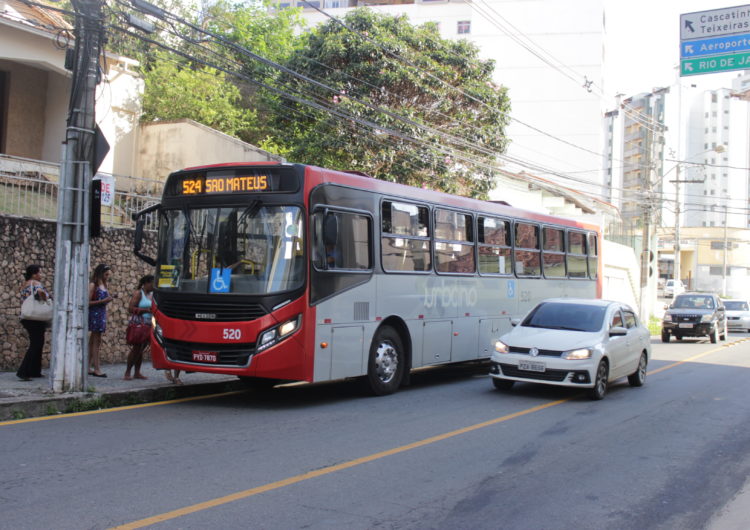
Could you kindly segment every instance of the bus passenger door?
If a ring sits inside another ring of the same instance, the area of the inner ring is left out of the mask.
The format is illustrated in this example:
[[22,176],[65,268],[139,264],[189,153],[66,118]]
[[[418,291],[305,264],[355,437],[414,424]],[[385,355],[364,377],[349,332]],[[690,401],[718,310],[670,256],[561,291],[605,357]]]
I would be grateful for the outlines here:
[[364,330],[363,326],[342,326],[332,328],[331,333],[331,338],[332,354],[330,379],[336,379],[359,376],[363,374],[363,342]]
[[451,360],[452,330],[453,323],[449,320],[443,321],[423,322],[423,343],[422,360],[425,365],[447,362]]

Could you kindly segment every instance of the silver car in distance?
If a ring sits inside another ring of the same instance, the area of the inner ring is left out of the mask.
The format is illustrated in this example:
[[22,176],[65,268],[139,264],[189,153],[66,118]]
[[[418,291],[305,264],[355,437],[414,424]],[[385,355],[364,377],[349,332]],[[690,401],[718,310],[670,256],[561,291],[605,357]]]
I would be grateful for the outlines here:
[[591,399],[599,400],[605,396],[609,383],[626,376],[631,386],[642,386],[646,380],[647,365],[651,356],[650,333],[641,323],[631,307],[619,302],[594,299],[557,298],[545,300],[539,303],[510,331],[496,341],[491,359],[490,375],[496,389],[508,390],[517,382],[529,382],[588,389]]

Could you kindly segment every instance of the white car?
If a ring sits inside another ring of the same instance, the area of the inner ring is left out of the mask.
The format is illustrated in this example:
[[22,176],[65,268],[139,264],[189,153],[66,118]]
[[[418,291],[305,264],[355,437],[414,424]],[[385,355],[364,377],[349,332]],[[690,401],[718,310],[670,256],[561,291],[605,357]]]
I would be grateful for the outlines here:
[[646,380],[647,365],[651,356],[650,333],[640,322],[630,306],[618,302],[602,300],[560,298],[544,300],[532,309],[519,324],[496,341],[491,360],[490,376],[496,389],[510,389],[515,382],[530,382],[589,389],[590,398],[598,400],[604,398],[609,383],[626,375],[631,386],[642,386]]
[[726,312],[727,324],[728,331],[733,331],[750,332],[750,306],[747,300],[735,299],[723,300]]
[[665,298],[671,298],[679,294],[685,293],[685,286],[681,280],[670,279],[666,281],[663,292]]

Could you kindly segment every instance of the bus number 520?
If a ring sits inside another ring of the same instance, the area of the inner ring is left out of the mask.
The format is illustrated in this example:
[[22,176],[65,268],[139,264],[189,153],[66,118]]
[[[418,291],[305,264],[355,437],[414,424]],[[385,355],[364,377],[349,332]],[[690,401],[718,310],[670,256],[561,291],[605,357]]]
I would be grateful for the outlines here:
[[241,338],[241,330],[239,329],[232,329],[226,328],[224,329],[223,330],[223,339],[228,340],[240,340]]

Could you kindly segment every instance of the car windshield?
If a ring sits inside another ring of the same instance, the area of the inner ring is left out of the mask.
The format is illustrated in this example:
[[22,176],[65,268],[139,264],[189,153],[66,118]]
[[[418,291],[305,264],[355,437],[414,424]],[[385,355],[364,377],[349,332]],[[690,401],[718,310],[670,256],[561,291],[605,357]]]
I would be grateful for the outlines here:
[[684,295],[677,297],[672,305],[673,308],[682,309],[714,309],[714,304],[712,296],[696,295]]
[[743,301],[725,301],[724,304],[726,309],[732,311],[749,311],[750,309],[747,302]]
[[602,327],[607,306],[556,302],[542,302],[533,309],[520,325],[528,327],[590,332],[599,331]]
[[266,294],[294,289],[302,285],[305,277],[304,234],[302,209],[294,206],[265,206],[257,200],[243,207],[168,210],[163,213],[159,237],[159,255],[157,288],[188,292],[239,294]]

